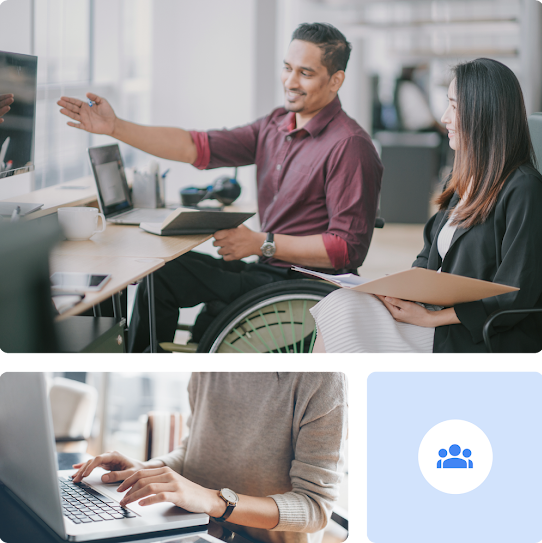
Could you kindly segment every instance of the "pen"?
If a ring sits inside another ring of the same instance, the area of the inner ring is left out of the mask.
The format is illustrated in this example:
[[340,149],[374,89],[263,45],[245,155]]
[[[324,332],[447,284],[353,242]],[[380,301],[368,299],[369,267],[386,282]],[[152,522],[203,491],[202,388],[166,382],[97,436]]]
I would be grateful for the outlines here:
[[19,220],[20,212],[21,211],[20,206],[16,206],[16,207],[13,211],[12,215],[11,216],[11,222],[15,222]]
[[169,168],[160,176],[164,179],[165,179],[167,175],[170,170]]

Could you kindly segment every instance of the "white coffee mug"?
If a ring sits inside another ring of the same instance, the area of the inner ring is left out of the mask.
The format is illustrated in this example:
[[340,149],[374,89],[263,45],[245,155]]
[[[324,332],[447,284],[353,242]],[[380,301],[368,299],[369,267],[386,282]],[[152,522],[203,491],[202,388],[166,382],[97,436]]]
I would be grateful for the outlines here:
[[[58,209],[58,217],[59,223],[62,228],[67,239],[75,241],[82,240],[87,240],[96,233],[103,232],[106,227],[106,223],[104,215],[95,208],[91,207],[63,207]],[[102,227],[98,230],[98,218],[100,217],[102,221]]]

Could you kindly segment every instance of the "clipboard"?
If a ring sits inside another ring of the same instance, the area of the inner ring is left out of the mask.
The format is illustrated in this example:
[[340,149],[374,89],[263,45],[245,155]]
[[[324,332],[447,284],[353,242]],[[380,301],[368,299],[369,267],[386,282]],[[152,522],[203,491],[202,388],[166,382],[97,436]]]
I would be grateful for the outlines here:
[[336,275],[326,274],[294,266],[293,270],[321,278],[340,287],[367,293],[393,297],[411,301],[446,307],[451,307],[457,304],[469,302],[520,290],[519,288],[443,272],[439,272],[422,268],[413,268],[374,280],[367,280],[352,274]]

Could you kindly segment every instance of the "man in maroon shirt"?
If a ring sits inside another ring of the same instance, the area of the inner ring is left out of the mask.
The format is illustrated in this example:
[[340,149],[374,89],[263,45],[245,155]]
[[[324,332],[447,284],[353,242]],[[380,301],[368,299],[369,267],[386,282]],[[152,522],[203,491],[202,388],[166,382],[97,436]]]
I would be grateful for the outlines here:
[[[258,205],[262,232],[255,232],[245,226],[216,232],[214,244],[222,258],[190,252],[167,264],[155,273],[155,302],[158,342],[173,341],[180,307],[188,307],[217,300],[228,303],[258,286],[299,276],[290,270],[291,264],[329,271],[358,268],[362,263],[368,250],[375,222],[382,172],[381,162],[367,132],[343,111],[337,94],[343,83],[351,46],[337,29],[328,24],[301,24],[294,32],[285,60],[281,79],[284,87],[285,105],[251,124],[233,129],[198,132],[166,127],[146,127],[118,119],[105,99],[91,93],[86,96],[95,103],[92,107],[78,99],[64,97],[57,103],[64,108],[60,111],[77,122],[68,125],[96,133],[107,134],[156,156],[189,163],[200,169],[257,164]],[[139,286],[129,334],[129,350],[138,352],[148,346],[147,291]],[[260,262],[247,264],[240,259],[257,254]],[[192,339],[203,333],[198,328],[199,318]]]

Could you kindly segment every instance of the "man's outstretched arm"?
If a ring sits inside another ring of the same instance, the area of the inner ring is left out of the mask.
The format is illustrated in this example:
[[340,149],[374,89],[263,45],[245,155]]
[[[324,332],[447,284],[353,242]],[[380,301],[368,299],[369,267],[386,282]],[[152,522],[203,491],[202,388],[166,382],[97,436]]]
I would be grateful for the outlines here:
[[146,126],[140,125],[119,119],[106,99],[92,93],[87,93],[87,98],[93,102],[92,107],[88,101],[83,101],[76,98],[63,97],[56,103],[63,108],[59,111],[74,121],[66,123],[70,126],[92,133],[109,135],[125,143],[158,157],[192,164],[196,161],[198,156],[196,146],[189,132],[179,128]]

